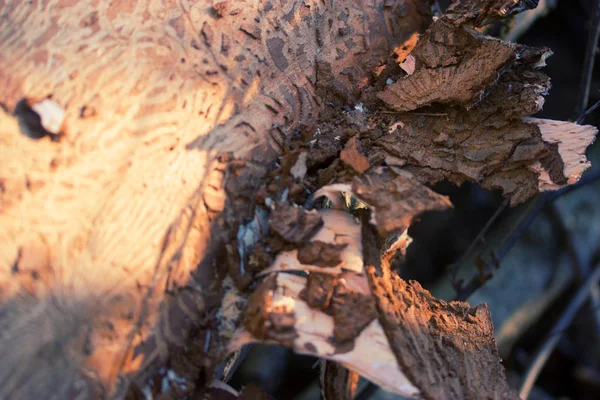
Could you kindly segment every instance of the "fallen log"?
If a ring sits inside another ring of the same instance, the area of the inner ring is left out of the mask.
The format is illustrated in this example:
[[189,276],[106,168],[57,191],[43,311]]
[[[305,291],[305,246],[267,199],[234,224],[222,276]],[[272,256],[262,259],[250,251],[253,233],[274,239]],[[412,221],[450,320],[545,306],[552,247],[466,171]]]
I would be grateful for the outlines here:
[[[458,183],[468,180],[502,192],[516,204],[543,189],[551,190],[576,181],[586,165],[584,151],[597,132],[590,126],[576,131],[570,123],[555,123],[550,138],[544,137],[543,122],[523,119],[539,110],[550,82],[540,70],[549,51],[506,43],[482,36],[473,27],[519,10],[531,2],[463,1],[451,6],[446,16],[431,24],[431,1],[408,1],[169,2],[123,1],[111,5],[60,0],[51,3],[18,1],[0,2],[0,105],[0,365],[0,398],[122,397],[129,393],[168,393],[175,398],[191,395],[212,381],[215,364],[232,348],[229,342],[240,325],[240,317],[257,276],[281,253],[298,250],[318,228],[305,222],[304,214],[314,213],[309,195],[330,184],[351,185],[357,198],[370,208],[380,237],[405,231],[414,213],[449,205],[423,185],[445,179]],[[297,223],[287,226],[273,217],[272,203],[296,205]],[[391,197],[371,198],[369,188],[385,188],[390,179],[397,183]],[[387,357],[396,368],[406,360],[396,349]],[[430,203],[411,204],[414,192],[427,197]],[[560,146],[574,137],[566,132],[577,132],[577,146]],[[303,257],[319,257],[324,253],[305,250]],[[415,63],[410,69],[403,63],[410,54]],[[385,320],[380,302],[377,318]]]

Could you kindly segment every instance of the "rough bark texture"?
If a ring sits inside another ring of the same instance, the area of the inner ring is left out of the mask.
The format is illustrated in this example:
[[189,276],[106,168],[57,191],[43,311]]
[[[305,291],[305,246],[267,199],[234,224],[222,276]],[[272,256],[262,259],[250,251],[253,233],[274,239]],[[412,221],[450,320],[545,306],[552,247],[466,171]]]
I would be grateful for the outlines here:
[[[110,4],[91,0],[75,2],[59,0],[54,2],[0,1],[0,89],[1,168],[0,221],[3,338],[0,353],[2,364],[23,366],[0,371],[0,396],[48,397],[48,388],[59,397],[75,386],[81,398],[98,389],[102,395],[123,393],[132,380],[142,387],[153,373],[167,364],[187,381],[190,394],[200,370],[212,363],[228,338],[216,316],[223,292],[221,288],[223,243],[234,243],[237,227],[252,210],[248,207],[255,185],[299,125],[313,125],[323,106],[352,103],[372,77],[373,71],[399,45],[426,26],[426,2],[298,1],[217,2],[125,1]],[[22,98],[33,105],[50,96],[66,112],[59,143],[45,137],[37,141],[18,134],[26,123],[23,112],[10,116]],[[247,270],[234,280],[239,285],[252,279]],[[24,262],[33,259],[40,260],[33,271],[26,270]],[[42,342],[49,349],[38,362]]]
[[297,255],[298,261],[304,264],[310,264],[325,267],[334,267],[340,264],[342,260],[341,257],[341,253],[347,245],[345,244],[336,245],[319,241],[312,241],[299,249]]
[[434,182],[445,178],[458,183],[467,180],[474,181],[489,189],[501,189],[505,196],[510,196],[513,204],[524,201],[538,191],[539,174],[531,166],[540,160],[556,186],[565,184],[564,163],[554,146],[544,140],[538,127],[524,121],[522,117],[539,111],[543,104],[543,96],[550,88],[549,78],[538,70],[545,65],[544,60],[551,52],[547,49],[535,49],[503,42],[483,36],[468,26],[456,26],[442,18],[433,24],[411,53],[416,59],[416,68],[414,73],[388,86],[379,97],[396,110],[407,113],[396,118],[402,124],[377,143],[391,163],[403,165],[425,181]]
[[[348,319],[353,304],[371,310],[360,245],[314,217],[312,193],[329,184],[341,184],[369,199],[368,186],[386,188],[389,176],[414,176],[419,203],[396,206],[393,202],[406,199],[405,182],[390,184],[372,208],[394,220],[380,232],[398,232],[419,212],[448,204],[422,184],[448,179],[454,182],[475,181],[490,189],[500,189],[517,204],[542,189],[553,190],[578,179],[586,162],[583,152],[596,133],[590,126],[579,132],[569,124],[543,132],[544,121],[523,122],[523,116],[538,110],[549,81],[538,69],[547,51],[506,44],[479,35],[470,26],[511,13],[532,1],[465,0],[455,5],[416,43],[430,22],[431,1],[412,0],[272,1],[201,1],[131,0],[119,1],[0,1],[0,365],[1,398],[117,397],[141,391],[159,395],[160,386],[149,383],[167,378],[172,398],[190,396],[213,376],[212,367],[226,349],[256,274],[297,268],[344,276],[335,285],[327,312],[312,309],[302,301],[268,303],[269,293],[285,286],[298,297],[307,280],[281,273],[252,297],[248,313],[256,318],[248,326],[255,335],[345,363],[367,355],[368,340],[376,341],[389,372],[355,368],[388,388],[413,395],[419,392],[403,375],[369,310],[359,321]],[[335,257],[319,249],[315,265],[304,265],[307,243],[313,239],[336,246],[341,262],[333,267]],[[328,324],[316,335],[318,347],[302,333],[299,310]],[[571,141],[560,135],[566,131],[582,133],[583,140]],[[401,348],[394,348],[398,361],[413,365]],[[411,51],[416,64],[401,66]],[[410,99],[397,89],[403,87],[414,91]],[[331,219],[348,220],[330,209]],[[379,177],[381,166],[395,172]],[[293,213],[295,225],[281,219]],[[392,279],[383,288],[402,286]],[[416,288],[415,299],[428,300]],[[386,319],[405,317],[400,311]],[[485,61],[490,50],[497,56]]]
[[415,177],[410,173],[401,170],[396,172],[389,168],[381,168],[363,176],[354,178],[352,184],[352,192],[361,200],[368,204],[374,213],[374,224],[382,237],[404,232],[410,225],[413,217],[426,211],[441,210],[451,207],[449,199],[434,192],[425,186],[415,182]]
[[[590,144],[596,129],[585,127],[576,141],[566,135],[554,142],[550,121],[523,120],[525,116],[538,111],[543,103],[542,95],[549,89],[549,79],[539,71],[549,51],[504,43],[482,36],[465,23],[477,23],[470,17],[455,20],[451,15],[436,21],[419,41],[411,54],[415,59],[415,69],[405,65],[399,79],[376,94],[396,112],[377,111],[380,106],[368,93],[364,98],[370,113],[360,104],[346,110],[338,120],[322,120],[317,130],[301,131],[289,144],[290,151],[282,156],[281,167],[273,171],[259,192],[259,202],[267,206],[283,192],[291,202],[310,208],[324,195],[336,209],[368,207],[370,215],[362,223],[364,235],[361,249],[371,288],[371,294],[363,293],[361,303],[366,304],[370,295],[376,300],[379,320],[401,370],[426,398],[518,398],[507,383],[494,341],[491,317],[485,306],[470,307],[467,303],[447,303],[436,300],[416,282],[405,282],[389,270],[386,259],[402,256],[405,240],[398,240],[386,249],[384,245],[389,235],[403,232],[420,212],[449,207],[448,200],[430,191],[422,184],[445,179],[460,183],[466,180],[475,181],[490,189],[501,189],[513,204],[524,201],[540,190],[553,190],[573,181],[572,176],[578,177],[585,166],[580,144]],[[364,329],[363,311],[336,320],[333,310],[339,278],[321,273],[299,262],[294,255],[294,248],[288,248],[276,258],[284,258],[291,263],[276,262],[264,272],[294,270],[311,272],[298,296],[287,291],[289,308],[300,299],[317,312],[332,315],[334,324],[330,345],[342,344],[334,329],[344,325],[344,331],[353,331],[345,323],[350,318],[357,329]],[[291,347],[303,352],[301,342],[319,321],[315,317],[310,325],[293,324],[298,335]],[[347,362],[355,371],[365,367],[359,359],[351,358]],[[333,359],[327,351],[310,346],[310,353]],[[285,274],[279,274],[277,287],[285,294]],[[498,8],[489,7],[479,12],[496,16]],[[579,131],[571,124],[562,126],[563,133]],[[417,393],[397,386],[391,390],[412,395]],[[358,336],[352,335],[342,341],[352,343]],[[365,271],[357,271],[356,280],[360,281]],[[301,178],[291,170],[302,170]],[[474,8],[484,3],[469,2]]]
[[494,329],[490,313],[486,305],[471,307],[466,303],[460,302],[449,303],[436,299],[416,281],[404,281],[395,273],[390,270],[388,262],[380,259],[375,230],[367,224],[363,224],[363,246],[366,270],[379,312],[379,317],[391,346],[404,372],[428,399],[519,399],[518,395],[508,385],[494,339]]
[[536,7],[539,0],[473,0],[469,1],[455,2],[449,6],[446,11],[445,18],[454,23],[461,24],[469,22],[476,26],[481,26],[493,20],[504,18],[513,14],[521,12],[527,9],[531,9]]

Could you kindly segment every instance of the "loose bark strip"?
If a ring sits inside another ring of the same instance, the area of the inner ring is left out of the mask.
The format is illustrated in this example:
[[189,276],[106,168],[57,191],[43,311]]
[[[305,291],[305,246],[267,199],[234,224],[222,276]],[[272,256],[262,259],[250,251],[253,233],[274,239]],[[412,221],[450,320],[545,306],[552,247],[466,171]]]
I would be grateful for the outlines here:
[[[258,302],[261,297],[257,295],[257,307],[267,310],[264,321],[268,320],[270,315],[282,312],[287,316],[293,311],[295,336],[291,345],[286,339],[285,343],[299,353],[308,354],[338,362],[370,380],[386,390],[410,397],[417,395],[419,391],[406,377],[400,368],[389,345],[381,324],[375,319],[370,322],[353,341],[352,346],[338,346],[330,340],[334,335],[335,323],[334,318],[317,308],[312,308],[302,299],[301,294],[307,283],[306,278],[278,272],[275,279],[276,283],[272,292],[265,292],[270,298],[271,306],[266,308],[267,303]],[[229,344],[229,351],[233,351],[247,344],[260,341],[270,343],[282,343],[276,340],[257,337],[243,327],[238,329]],[[359,286],[353,285],[358,290],[370,292],[365,275]],[[281,319],[274,316],[273,322]]]
[[[360,238],[360,226],[350,214],[341,210],[318,210],[323,222],[323,227],[308,241],[299,248],[277,254],[272,264],[258,274],[260,275],[280,271],[299,271],[316,272],[335,275],[348,271],[359,273],[363,272],[363,267]],[[318,259],[314,265],[302,259],[301,253],[307,248],[312,248],[315,243],[323,243],[339,250],[338,255],[340,259],[339,264],[323,267]]]
[[390,168],[381,168],[363,176],[354,178],[352,184],[352,191],[359,199],[367,204],[373,211],[372,219],[381,237],[387,237],[393,234],[404,232],[410,225],[413,217],[426,211],[443,210],[451,207],[450,201],[447,197],[437,194],[425,186],[415,181],[415,177],[411,173],[404,171],[395,172]]

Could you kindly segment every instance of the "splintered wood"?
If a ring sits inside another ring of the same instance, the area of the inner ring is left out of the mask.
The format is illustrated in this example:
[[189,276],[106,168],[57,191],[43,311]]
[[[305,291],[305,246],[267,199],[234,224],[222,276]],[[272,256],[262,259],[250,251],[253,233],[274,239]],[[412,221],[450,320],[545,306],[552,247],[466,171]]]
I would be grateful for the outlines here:
[[[514,205],[543,190],[554,190],[577,181],[588,164],[584,152],[597,133],[593,127],[526,117],[540,110],[550,81],[540,70],[551,51],[506,43],[479,34],[471,25],[510,14],[524,5],[517,1],[506,7],[476,1],[451,8],[449,15],[434,22],[409,54],[410,64],[399,65],[405,74],[375,95],[396,112],[380,112],[374,99],[342,113],[333,125],[324,120],[314,136],[290,143],[291,152],[282,157],[280,166],[261,190],[261,202],[285,192],[291,202],[310,207],[324,197],[334,210],[320,210],[325,226],[304,243],[288,238],[275,217],[273,231],[289,242],[258,275],[267,276],[250,298],[244,317],[244,326],[238,330],[231,344],[233,350],[256,340],[288,346],[302,353],[317,355],[345,366],[330,374],[332,382],[323,384],[323,393],[331,398],[349,396],[355,371],[388,390],[405,395],[431,399],[494,398],[519,398],[508,384],[494,340],[492,319],[486,304],[472,307],[465,303],[439,301],[417,283],[403,281],[389,266],[390,260],[403,260],[407,244],[406,230],[416,216],[428,211],[450,208],[450,202],[424,185],[446,179],[459,183],[472,180],[489,189],[501,189]],[[353,226],[351,213],[360,216],[361,239],[346,241],[343,249],[336,240],[316,239],[326,228],[341,232]],[[360,339],[375,327],[385,334],[385,344],[372,350],[370,358],[362,359]],[[386,352],[395,354],[386,371],[402,373],[402,383],[393,384],[380,370],[383,360],[391,361]],[[301,180],[287,172],[299,154],[307,156],[301,160],[308,172]],[[358,249],[361,260],[352,266],[341,255]],[[295,270],[309,274],[306,278],[287,274]],[[461,19],[456,13],[459,8],[467,14]],[[314,194],[308,200],[304,189]],[[336,225],[327,222],[338,218]]]
[[416,281],[403,281],[395,272],[391,271],[388,263],[380,258],[376,234],[371,226],[364,224],[362,228],[365,266],[373,294],[379,308],[379,317],[398,362],[414,385],[419,388],[427,399],[462,399],[471,398],[494,399],[519,399],[517,394],[508,385],[494,339],[494,329],[490,313],[486,305],[471,307],[465,302],[446,302],[436,299]]
[[[348,233],[347,247],[359,248],[361,257],[354,268],[346,265],[335,272],[320,272],[315,268],[297,261],[285,267],[285,271],[309,272],[308,278],[288,274],[279,269],[269,268],[270,274],[251,295],[244,316],[244,327],[239,329],[230,343],[231,351],[258,340],[288,346],[301,353],[314,355],[338,362],[364,376],[389,391],[408,396],[423,395],[428,398],[510,398],[513,394],[508,387],[494,341],[491,316],[486,306],[469,307],[466,303],[455,302],[448,304],[434,298],[416,282],[404,282],[379,259],[381,252],[376,234],[366,217],[360,224],[347,212],[340,210],[322,210],[321,214],[326,227],[329,220],[335,220],[336,234]],[[406,215],[413,216],[421,213],[422,205],[416,205],[406,210]],[[352,373],[342,373],[337,379],[347,378],[346,384],[351,385]],[[382,197],[395,194],[392,190],[379,192]]]
[[[230,352],[252,342],[261,341],[286,345],[300,352],[326,358],[343,364],[388,390],[411,396],[419,392],[404,375],[397,363],[377,316],[374,299],[371,294],[363,263],[360,224],[347,212],[339,210],[321,210],[324,226],[316,236],[325,239],[326,235],[333,239],[339,236],[345,245],[344,251],[352,250],[358,257],[347,258],[337,269],[310,266],[300,263],[292,253],[287,257],[282,253],[278,256],[291,261],[287,263],[276,262],[269,272],[276,272],[267,277],[250,297],[245,313],[244,326],[236,332],[229,346]],[[282,271],[311,272],[307,278],[286,273]]]
[[[547,49],[538,49],[504,42],[482,35],[469,26],[459,25],[447,15],[434,22],[420,40],[411,55],[416,59],[415,71],[385,88],[378,96],[390,107],[402,113],[390,121],[389,125],[403,124],[375,144],[391,163],[399,165],[415,174],[421,181],[432,183],[445,179],[458,183],[469,181],[477,182],[487,189],[500,189],[515,204],[522,202],[540,190],[555,190],[577,179],[586,167],[584,149],[595,139],[596,129],[592,127],[582,127],[566,122],[554,126],[554,132],[560,130],[561,139],[552,139],[548,131],[553,122],[524,118],[541,110],[550,83],[548,77],[540,71],[551,52]],[[556,144],[560,141],[574,142],[569,131],[580,132],[576,140],[580,145],[576,147],[563,145],[561,152]]]
[[[0,2],[0,160],[0,326],[5,327],[0,345],[1,374],[0,397],[61,398],[75,386],[81,396],[121,396],[138,386],[158,396],[160,388],[146,386],[153,375],[168,364],[186,383],[184,392],[192,397],[202,368],[209,374],[226,345],[227,333],[219,331],[218,312],[225,294],[221,281],[235,263],[235,284],[250,284],[252,270],[227,258],[237,252],[236,234],[245,217],[252,214],[253,193],[290,136],[302,125],[312,125],[325,105],[356,102],[376,67],[400,44],[425,29],[429,20],[429,2],[411,1],[390,8],[384,0],[368,3],[352,0],[329,2],[144,1],[126,0],[106,6],[92,0],[40,2],[16,1]],[[58,106],[52,113],[28,107],[49,101]],[[33,269],[24,260],[46,260]],[[44,131],[60,132],[57,142]],[[53,351],[38,353],[42,345]],[[294,173],[301,176],[301,164]],[[335,84],[335,93],[326,89]]]
[[[227,352],[253,341],[275,342],[341,364],[328,369],[335,383],[326,392],[350,396],[358,372],[390,391],[429,398],[510,396],[496,353],[487,309],[435,300],[415,282],[405,282],[384,267],[373,272],[379,258],[402,260],[408,241],[406,230],[419,214],[452,206],[426,185],[443,180],[478,183],[486,189],[499,190],[516,205],[542,190],[554,190],[576,182],[588,165],[584,150],[596,136],[596,128],[527,117],[541,109],[550,81],[541,70],[550,51],[502,42],[479,34],[474,28],[532,6],[535,1],[463,0],[451,4],[446,15],[432,22],[433,0],[254,1],[121,1],[106,7],[93,0],[40,2],[18,1],[0,2],[0,323],[0,398],[123,398],[129,394],[191,398],[209,390],[217,364]],[[365,228],[378,238],[365,242]]]

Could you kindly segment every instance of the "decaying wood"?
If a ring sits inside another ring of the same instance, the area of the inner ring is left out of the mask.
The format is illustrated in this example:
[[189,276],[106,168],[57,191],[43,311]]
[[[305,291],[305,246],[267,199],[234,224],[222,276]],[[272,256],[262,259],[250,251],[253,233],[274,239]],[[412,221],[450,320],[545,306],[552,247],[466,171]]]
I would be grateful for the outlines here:
[[345,249],[351,248],[361,257],[349,258],[335,272],[330,268],[320,268],[324,273],[317,272],[313,267],[296,262],[292,265],[285,265],[285,271],[312,271],[307,278],[279,272],[269,275],[250,297],[248,306],[245,311],[244,326],[238,329],[230,343],[230,349],[234,350],[246,344],[260,340],[265,342],[283,344],[303,353],[317,355],[345,365],[388,390],[412,396],[419,392],[403,375],[389,346],[381,325],[376,318],[375,303],[371,295],[362,260],[360,226],[350,214],[340,210],[321,210],[324,226],[317,235],[332,232],[328,226],[336,229],[330,236],[342,236],[347,245]]
[[383,237],[404,232],[411,224],[413,216],[418,215],[426,211],[441,210],[451,207],[449,199],[434,192],[425,186],[416,182],[414,177],[411,173],[401,170],[396,172],[389,168],[380,168],[362,176],[354,178],[352,184],[352,192],[373,210],[373,224],[377,227],[379,234]]
[[[338,274],[345,270],[360,273],[363,267],[360,238],[360,226],[349,214],[335,210],[321,210],[318,214],[322,217],[323,227],[311,237],[309,242],[305,243],[301,248],[278,253],[272,264],[258,274],[260,275],[271,272],[297,270],[302,270],[327,274]],[[306,248],[316,248],[321,249],[324,245],[315,243],[323,243],[341,251],[337,254],[340,260],[337,264],[324,267],[323,264],[329,264],[331,259],[325,252],[319,252],[318,257],[308,261],[303,261],[301,252]]]
[[[436,397],[445,387],[452,395],[491,393],[467,376],[440,376],[442,386],[426,388],[431,371],[421,369],[433,361],[400,345],[402,335],[423,334],[423,343],[439,352],[434,341],[442,331],[423,324],[422,317],[448,315],[459,325],[471,319],[480,337],[450,336],[457,354],[463,355],[458,338],[489,356],[497,394],[506,390],[494,352],[489,315],[480,308],[440,304],[417,286],[393,276],[364,275],[363,244],[357,242],[358,223],[343,238],[327,220],[354,222],[344,210],[312,211],[319,188],[343,188],[370,206],[375,228],[382,236],[401,233],[419,212],[449,206],[448,201],[423,185],[445,179],[458,183],[468,180],[502,192],[517,204],[541,190],[552,190],[576,181],[587,164],[583,150],[595,138],[595,128],[522,118],[539,110],[550,82],[540,70],[549,51],[508,44],[479,35],[472,27],[534,5],[535,1],[465,0],[456,3],[417,40],[430,24],[431,1],[410,0],[344,1],[128,1],[99,5],[90,0],[45,2],[0,1],[0,296],[0,365],[0,398],[122,397],[127,393],[160,394],[160,385],[151,385],[166,367],[170,397],[191,396],[204,385],[199,376],[211,377],[215,363],[225,352],[255,340],[273,341],[341,363],[392,391]],[[390,314],[380,297],[385,290],[393,306],[411,299],[423,304],[424,315],[412,318],[400,305]],[[390,329],[390,323],[405,319],[413,324],[404,331]],[[248,293],[259,274],[268,275],[249,298]],[[296,268],[310,273],[307,279],[282,272]],[[459,366],[479,365],[476,352]],[[445,352],[429,354],[452,364]],[[244,325],[240,327],[240,315],[248,298]]]
[[[338,232],[330,235],[343,235],[347,248],[351,248],[361,256],[346,261],[334,272],[329,268],[321,268],[324,272],[318,273],[308,265],[303,265],[296,261],[294,265],[285,265],[285,271],[312,271],[307,279],[282,272],[269,276],[251,296],[245,312],[245,325],[236,332],[230,344],[231,351],[258,340],[287,345],[299,352],[315,355],[339,362],[389,390],[408,395],[414,395],[419,391],[405,378],[390,349],[382,327],[377,320],[373,301],[371,311],[367,312],[362,307],[368,300],[357,304],[351,301],[350,293],[360,297],[371,297],[362,261],[360,225],[346,212],[335,210],[322,210],[324,225],[323,231],[327,231],[328,224]],[[341,331],[339,326],[345,320],[349,320]],[[354,337],[345,336],[350,332]]]
[[363,224],[363,246],[365,265],[372,291],[377,302],[380,320],[399,363],[413,384],[420,388],[426,398],[437,399],[483,398],[487,399],[508,398],[519,398],[508,385],[494,339],[494,333],[491,315],[486,305],[471,307],[466,303],[456,302],[449,303],[436,299],[416,281],[406,282],[390,270],[389,264],[379,257],[375,233],[367,224]]
[[[312,309],[300,296],[301,291],[306,287],[306,279],[288,274],[280,273],[277,277],[277,286],[273,294],[273,298],[277,307],[273,307],[273,312],[284,312],[288,315],[292,310],[295,316],[294,329],[297,336],[293,340],[292,348],[298,352],[326,358],[343,364],[387,390],[411,396],[419,392],[404,375],[397,363],[393,353],[390,349],[382,327],[377,320],[372,320],[352,342],[352,348],[344,348],[338,349],[329,339],[333,334],[335,324],[333,317],[317,309]],[[260,341],[282,344],[271,339],[260,339],[244,328],[240,328],[233,337],[230,343],[230,349],[233,350],[249,343]],[[273,321],[279,321],[276,316]]]
[[[434,298],[416,282],[405,282],[389,270],[387,263],[381,260],[377,236],[367,214],[360,231],[355,230],[346,246],[360,248],[361,258],[356,268],[342,268],[336,273],[321,273],[296,261],[293,265],[286,265],[285,271],[299,271],[310,272],[307,279],[282,272],[268,276],[251,296],[245,312],[245,327],[239,329],[231,343],[233,349],[257,340],[289,346],[299,352],[316,355],[341,363],[390,391],[413,397],[419,392],[428,398],[503,398],[514,396],[507,384],[494,341],[491,315],[485,306],[470,307],[465,303],[456,302],[448,304]],[[329,219],[337,219],[336,227],[341,233],[356,224],[353,217],[341,210],[322,210],[322,215],[326,225]],[[363,354],[365,341],[381,343],[381,347],[372,346],[370,356]],[[416,216],[422,209],[416,204],[407,214]],[[349,295],[362,299],[357,304]],[[414,203],[424,201],[415,197]],[[394,382],[398,378],[402,375],[402,381]],[[379,311],[375,313],[375,301]],[[382,370],[389,371],[384,376]]]
[[455,2],[449,6],[446,12],[445,18],[455,24],[463,24],[467,23],[476,26],[481,26],[494,20],[501,19],[514,14],[536,7],[539,0],[472,0],[468,1]]
[[[231,241],[247,207],[254,185],[281,150],[286,138],[302,123],[311,124],[327,101],[339,104],[355,101],[374,69],[395,47],[426,26],[427,2],[407,2],[383,8],[384,2],[280,2],[257,1],[241,3],[231,1],[171,2],[124,1],[100,6],[91,1],[60,1],[51,4],[21,1],[1,2],[0,55],[0,102],[6,112],[0,111],[1,204],[0,223],[2,281],[3,337],[0,353],[2,364],[24,366],[0,370],[0,396],[36,396],[52,382],[52,391],[63,394],[72,384],[97,387],[117,395],[133,380],[143,387],[147,378],[168,362],[192,392],[198,371],[211,363],[227,341],[227,332],[220,331],[216,314],[223,292],[216,281],[221,244]],[[50,96],[65,112],[61,142],[52,142],[47,136],[37,141],[21,136],[17,118],[23,123],[24,114],[10,115],[22,98],[34,105]],[[47,259],[31,273],[18,265],[18,259]],[[46,362],[37,361],[41,342],[54,351],[43,354]],[[240,162],[235,165],[223,153],[232,153]],[[27,331],[14,320],[27,320]],[[64,366],[58,374],[59,360],[63,360]],[[324,90],[334,84],[335,92]]]
[[[396,120],[403,124],[377,143],[390,162],[403,165],[425,181],[435,182],[445,178],[459,183],[465,180],[474,181],[489,189],[502,189],[505,196],[510,196],[513,204],[524,201],[538,191],[539,181],[552,181],[542,185],[544,190],[555,189],[568,183],[571,172],[579,162],[566,157],[558,151],[555,140],[550,139],[547,132],[542,132],[539,120],[524,120],[523,118],[540,110],[543,104],[543,96],[550,88],[549,78],[539,71],[545,65],[544,60],[552,53],[547,49],[536,49],[504,42],[484,36],[468,26],[458,25],[448,15],[433,23],[411,54],[416,58],[416,71],[389,86],[378,96],[394,109],[406,113]],[[588,127],[582,129],[565,122],[560,131],[574,130],[588,132],[578,136],[584,148],[594,139],[595,129]],[[427,118],[411,110],[424,109],[439,114],[438,118]],[[573,149],[578,158],[584,154],[580,149]]]

